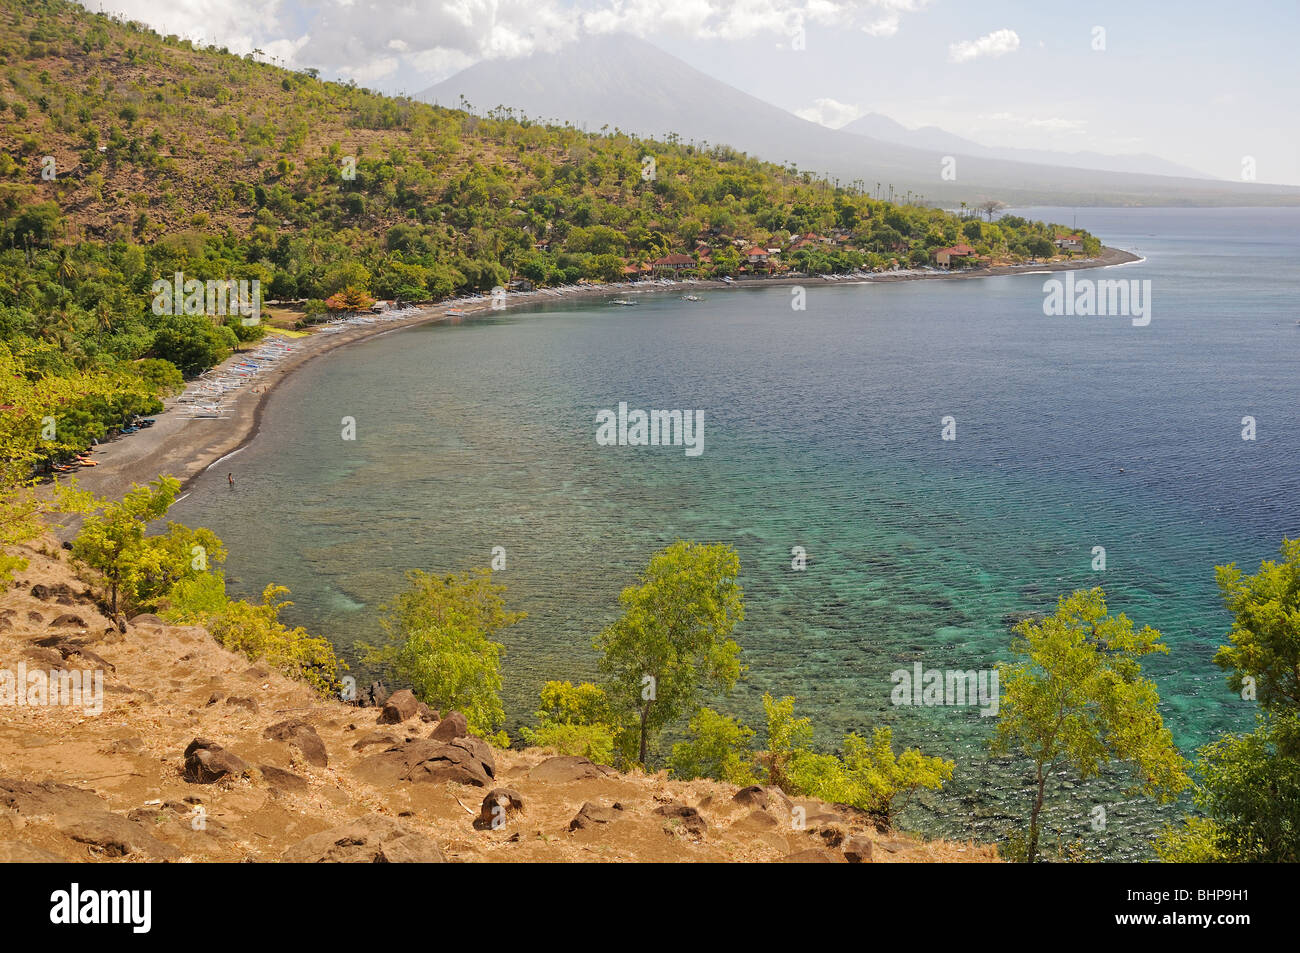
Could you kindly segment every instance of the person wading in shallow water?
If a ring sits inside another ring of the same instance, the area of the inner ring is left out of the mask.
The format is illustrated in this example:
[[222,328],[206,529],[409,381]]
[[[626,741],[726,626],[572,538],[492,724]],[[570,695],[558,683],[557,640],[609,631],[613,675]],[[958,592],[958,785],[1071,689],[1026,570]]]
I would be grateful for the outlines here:
[[234,487],[233,475],[232,473],[228,473],[228,480],[230,487]]

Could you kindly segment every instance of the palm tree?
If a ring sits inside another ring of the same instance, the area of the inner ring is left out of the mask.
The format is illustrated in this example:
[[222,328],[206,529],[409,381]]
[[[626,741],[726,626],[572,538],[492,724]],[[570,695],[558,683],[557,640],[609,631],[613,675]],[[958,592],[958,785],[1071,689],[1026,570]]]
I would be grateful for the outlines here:
[[56,257],[55,278],[66,288],[69,281],[78,277],[79,271],[68,246],[60,246]]

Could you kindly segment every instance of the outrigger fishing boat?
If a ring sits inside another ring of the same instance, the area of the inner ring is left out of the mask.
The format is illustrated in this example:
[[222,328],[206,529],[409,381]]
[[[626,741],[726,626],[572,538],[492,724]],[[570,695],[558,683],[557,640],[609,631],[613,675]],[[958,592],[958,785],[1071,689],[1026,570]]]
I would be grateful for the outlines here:
[[685,295],[681,295],[681,299],[687,301],[696,302],[704,300],[700,296],[693,294],[689,294]]
[[610,302],[612,305],[625,306],[634,306],[638,303],[636,301],[623,298],[615,299]]

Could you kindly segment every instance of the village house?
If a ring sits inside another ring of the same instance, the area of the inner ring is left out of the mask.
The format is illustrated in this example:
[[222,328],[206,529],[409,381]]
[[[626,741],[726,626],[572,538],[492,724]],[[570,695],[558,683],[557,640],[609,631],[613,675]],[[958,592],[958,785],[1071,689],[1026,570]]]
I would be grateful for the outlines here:
[[764,248],[755,245],[747,248],[742,252],[746,270],[753,274],[766,273],[771,274],[774,270],[774,264],[771,259],[770,253]]
[[665,274],[674,275],[693,270],[697,267],[694,258],[688,255],[677,253],[673,253],[655,260],[652,264],[654,274]]
[[959,244],[954,246],[935,249],[934,254],[936,264],[944,268],[950,268],[954,263],[959,266],[969,264],[968,259],[976,253],[973,247],[963,244]]
[[1059,250],[1072,252],[1077,251],[1082,252],[1084,248],[1082,237],[1076,234],[1058,234],[1055,239],[1055,245]]

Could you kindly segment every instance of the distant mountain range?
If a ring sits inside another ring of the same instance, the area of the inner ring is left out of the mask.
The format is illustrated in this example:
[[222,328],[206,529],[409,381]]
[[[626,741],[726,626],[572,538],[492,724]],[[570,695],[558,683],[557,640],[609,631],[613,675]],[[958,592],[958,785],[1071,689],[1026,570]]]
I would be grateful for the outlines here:
[[869,113],[843,126],[839,130],[887,142],[932,151],[1029,163],[1104,171],[1205,179],[1213,181],[1216,177],[1151,154],[1107,154],[1091,151],[1068,152],[1009,147],[991,147],[948,132],[936,126],[927,126],[911,129],[888,117],[877,113]]
[[[1015,205],[1251,205],[1300,204],[1300,188],[1214,180],[1150,156],[1104,157],[1087,153],[1063,154],[989,148],[937,130],[909,130],[881,117],[864,117],[845,129],[833,130],[798,117],[705,74],[647,42],[628,35],[592,36],[554,52],[480,62],[419,94],[423,100],[453,107],[465,100],[478,113],[504,105],[535,119],[565,122],[594,131],[606,126],[652,138],[674,133],[686,141],[728,145],[765,160],[791,164],[875,191],[877,182],[901,195],[909,190],[947,208],[994,198]],[[956,156],[956,179],[943,179],[940,166],[945,155]],[[1094,167],[1103,160],[1134,165],[1106,170]]]

